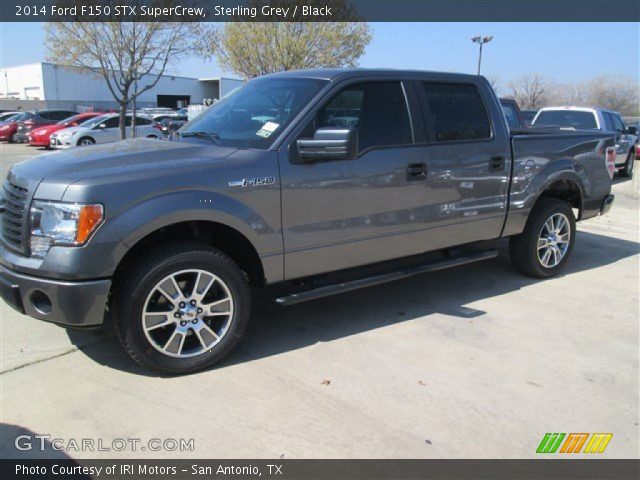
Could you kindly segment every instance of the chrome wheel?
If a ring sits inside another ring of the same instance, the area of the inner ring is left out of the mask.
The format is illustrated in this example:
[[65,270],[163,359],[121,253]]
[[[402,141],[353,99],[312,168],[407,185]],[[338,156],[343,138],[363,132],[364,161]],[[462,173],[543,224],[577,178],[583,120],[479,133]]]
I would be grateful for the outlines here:
[[221,341],[228,331],[233,317],[234,304],[230,289],[218,276],[203,270],[192,269],[179,271],[167,276],[155,285],[145,301],[141,321],[146,338],[155,349],[164,355],[180,358],[194,357],[208,351]]
[[552,268],[557,266],[562,260],[566,254],[570,243],[571,229],[569,220],[563,213],[556,213],[549,218],[544,224],[538,237],[537,252],[538,258],[541,264],[547,268]]
[[93,145],[95,142],[90,139],[86,138],[84,139],[82,139],[79,143],[80,146],[84,146]]

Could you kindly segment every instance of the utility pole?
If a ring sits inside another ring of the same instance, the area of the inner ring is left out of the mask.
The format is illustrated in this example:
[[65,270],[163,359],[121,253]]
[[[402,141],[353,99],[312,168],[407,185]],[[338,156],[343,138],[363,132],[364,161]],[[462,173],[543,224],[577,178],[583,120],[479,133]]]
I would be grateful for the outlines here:
[[483,48],[483,44],[488,43],[493,39],[493,36],[488,36],[480,35],[482,36],[476,36],[471,38],[472,42],[480,44],[479,45],[479,53],[478,64],[477,75],[480,75],[481,70],[482,52]]

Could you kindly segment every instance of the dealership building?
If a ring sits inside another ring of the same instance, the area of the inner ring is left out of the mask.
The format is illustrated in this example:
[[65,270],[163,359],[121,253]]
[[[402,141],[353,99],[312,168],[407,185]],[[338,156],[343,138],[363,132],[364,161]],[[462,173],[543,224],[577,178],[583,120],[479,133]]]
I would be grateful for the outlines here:
[[[119,108],[103,78],[88,70],[71,69],[55,63],[41,62],[33,64],[0,68],[0,110],[56,108],[69,109],[78,111],[92,109],[99,110]],[[217,99],[241,85],[244,81],[230,78],[192,78],[166,74],[161,76],[157,84],[152,88],[140,95],[137,100],[138,108],[155,107],[181,108],[190,105],[200,105],[209,100]],[[155,80],[156,76],[147,76],[138,81],[139,89]]]

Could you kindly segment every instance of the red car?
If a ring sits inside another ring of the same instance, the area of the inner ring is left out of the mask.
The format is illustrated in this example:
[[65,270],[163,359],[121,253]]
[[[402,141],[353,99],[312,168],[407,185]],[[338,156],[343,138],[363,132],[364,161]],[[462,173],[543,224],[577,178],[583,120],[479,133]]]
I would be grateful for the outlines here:
[[29,143],[33,146],[43,146],[49,149],[51,134],[65,128],[77,126],[90,118],[91,118],[104,114],[101,112],[87,112],[71,116],[57,123],[34,128],[29,134]]
[[31,119],[33,116],[33,112],[22,112],[8,119],[0,124],[0,141],[15,141],[14,136],[17,132],[18,124],[19,121],[25,121]]

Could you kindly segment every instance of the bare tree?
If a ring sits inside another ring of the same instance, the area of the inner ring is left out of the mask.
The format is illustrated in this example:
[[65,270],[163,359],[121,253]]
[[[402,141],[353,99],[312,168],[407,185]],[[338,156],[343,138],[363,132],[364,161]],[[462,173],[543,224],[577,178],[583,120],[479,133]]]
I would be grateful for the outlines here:
[[500,96],[501,88],[501,82],[500,77],[493,75],[486,75],[485,77],[495,91],[496,95]]
[[547,100],[549,84],[543,76],[539,74],[528,74],[522,76],[508,84],[509,89],[521,108],[528,109],[538,109],[544,106]]
[[120,138],[126,138],[125,122],[127,105],[141,95],[155,86],[171,61],[191,47],[196,26],[192,24],[153,22],[96,22],[92,23],[74,22],[50,22],[45,25],[46,41],[49,59],[71,68],[88,71],[103,79],[120,108]]
[[629,78],[608,76],[600,76],[586,83],[585,88],[591,106],[604,108],[619,112],[625,116],[635,116],[640,114],[640,87],[638,83]]
[[[208,29],[207,34],[202,36],[198,49],[204,57],[215,57],[222,67],[245,77],[252,77],[284,70],[354,66],[365,50],[366,45],[372,40],[369,26],[365,23],[360,22],[354,10],[345,0],[332,0],[320,2],[309,0],[308,4],[321,3],[330,5],[333,12],[332,18],[341,20],[336,22],[231,22]],[[271,0],[270,6],[286,6],[291,3],[286,0]],[[251,0],[251,5],[260,5],[261,1]]]

